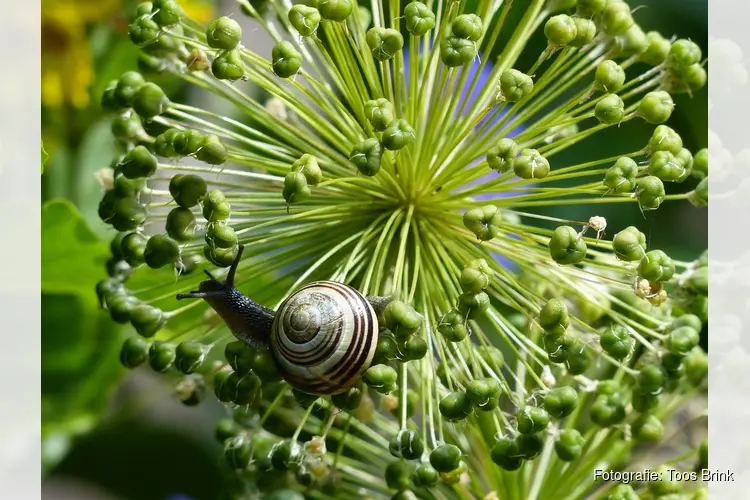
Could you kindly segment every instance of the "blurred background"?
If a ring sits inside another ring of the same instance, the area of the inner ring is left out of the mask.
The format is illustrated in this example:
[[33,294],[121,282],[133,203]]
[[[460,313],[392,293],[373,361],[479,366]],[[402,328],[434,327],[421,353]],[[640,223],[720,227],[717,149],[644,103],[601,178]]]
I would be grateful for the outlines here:
[[[219,446],[213,437],[213,428],[225,411],[211,400],[196,408],[187,408],[171,397],[172,388],[146,369],[126,373],[117,360],[124,333],[98,306],[93,287],[104,276],[111,232],[96,216],[103,189],[97,172],[111,164],[117,152],[110,130],[110,119],[102,114],[98,104],[104,85],[129,70],[136,69],[138,53],[127,37],[129,19],[138,2],[131,0],[42,0],[42,139],[49,158],[43,168],[42,251],[42,369],[43,497],[53,499],[217,500],[225,484]],[[680,260],[692,260],[707,247],[707,210],[696,210],[688,202],[668,203],[645,219],[636,206],[615,204],[597,214],[607,217],[610,227],[621,228],[633,223],[646,230],[651,246],[661,248]],[[654,30],[694,40],[707,53],[707,0],[640,0],[636,17],[645,31]],[[598,135],[598,141],[584,143],[586,150],[570,149],[556,161],[569,164],[579,155],[595,158],[636,150],[646,144],[654,128],[638,121]],[[686,148],[693,152],[707,146],[707,90],[691,98],[685,95],[676,97],[676,110],[669,124],[682,135]],[[244,17],[233,0],[179,0],[191,17],[203,22],[229,12],[241,23]],[[246,19],[243,43],[261,53],[270,53],[271,43]],[[174,101],[188,102],[194,97],[176,81],[158,81]],[[590,209],[555,208],[555,216],[576,220],[588,220]],[[520,61],[519,67],[529,67],[534,61]],[[539,54],[545,41],[538,38]]]

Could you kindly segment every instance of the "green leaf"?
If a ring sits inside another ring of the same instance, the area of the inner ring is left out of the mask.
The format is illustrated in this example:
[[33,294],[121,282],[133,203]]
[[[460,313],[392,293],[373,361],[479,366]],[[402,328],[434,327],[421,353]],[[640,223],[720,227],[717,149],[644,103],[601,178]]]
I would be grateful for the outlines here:
[[41,143],[41,172],[43,175],[44,171],[44,167],[49,157],[49,156],[45,150],[43,144],[43,140]]

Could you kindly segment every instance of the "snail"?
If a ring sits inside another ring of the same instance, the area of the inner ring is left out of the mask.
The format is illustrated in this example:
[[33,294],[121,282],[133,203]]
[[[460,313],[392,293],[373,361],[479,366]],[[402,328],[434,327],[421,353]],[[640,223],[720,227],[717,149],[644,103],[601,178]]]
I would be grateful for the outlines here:
[[389,297],[365,297],[348,285],[332,281],[317,281],[305,285],[294,292],[274,311],[255,302],[234,288],[234,278],[245,246],[239,245],[237,254],[229,269],[225,281],[219,281],[208,271],[204,271],[210,278],[199,284],[199,290],[177,295],[177,299],[197,298],[204,299],[224,321],[236,338],[254,347],[269,349],[284,380],[295,389],[309,394],[322,396],[342,393],[354,386],[371,364],[378,344],[379,330],[378,316],[390,301]]

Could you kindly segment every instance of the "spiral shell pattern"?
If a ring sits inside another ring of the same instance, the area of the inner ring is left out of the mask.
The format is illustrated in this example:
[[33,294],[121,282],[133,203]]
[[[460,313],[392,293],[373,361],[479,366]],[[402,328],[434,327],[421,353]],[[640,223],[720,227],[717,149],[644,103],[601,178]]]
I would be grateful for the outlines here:
[[370,366],[377,347],[379,327],[376,314],[367,300],[356,290],[346,285],[330,281],[312,282],[298,290],[280,305],[273,322],[271,338],[271,349],[285,380],[295,389],[314,395],[329,395],[341,393],[352,387]]

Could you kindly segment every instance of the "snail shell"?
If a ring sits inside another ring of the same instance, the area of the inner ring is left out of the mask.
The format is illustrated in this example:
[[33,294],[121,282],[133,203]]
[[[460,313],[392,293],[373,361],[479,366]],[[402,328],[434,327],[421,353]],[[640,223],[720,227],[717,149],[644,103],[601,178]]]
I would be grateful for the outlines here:
[[280,306],[274,318],[271,335],[271,350],[279,366],[281,374],[288,383],[300,391],[315,395],[327,395],[338,394],[350,389],[370,366],[377,347],[379,328],[377,317],[370,303],[356,290],[346,285],[330,281],[321,281],[308,284],[290,295]]

